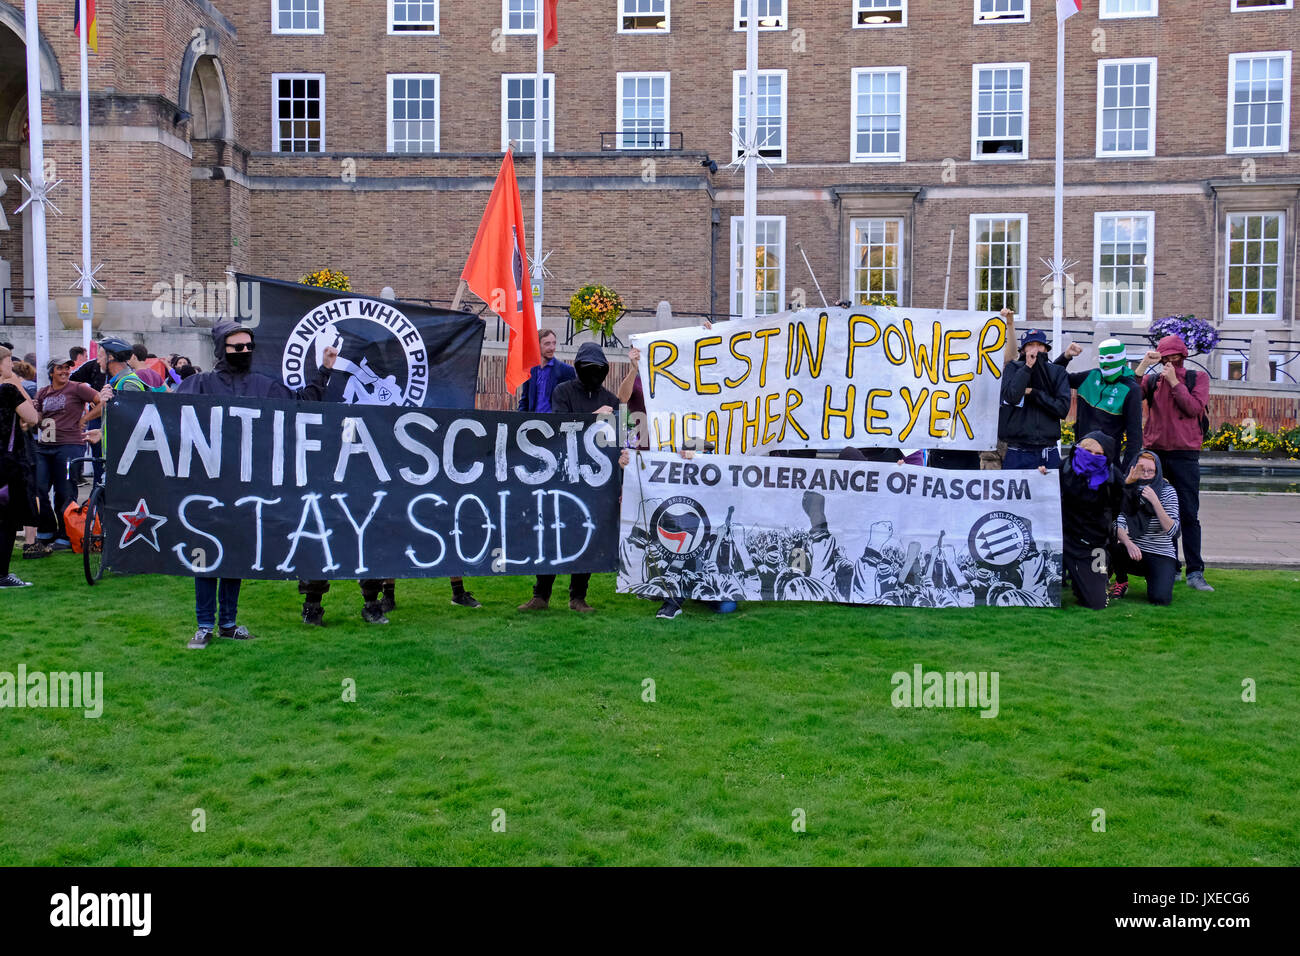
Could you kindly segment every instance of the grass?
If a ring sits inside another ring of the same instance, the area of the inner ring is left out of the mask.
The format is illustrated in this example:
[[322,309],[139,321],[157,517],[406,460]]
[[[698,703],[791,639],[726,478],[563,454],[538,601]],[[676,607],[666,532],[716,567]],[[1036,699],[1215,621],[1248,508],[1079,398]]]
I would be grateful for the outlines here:
[[[482,611],[453,608],[446,581],[401,582],[390,626],[363,625],[357,586],[341,581],[327,597],[324,631],[298,624],[298,597],[292,583],[246,582],[240,618],[260,639],[187,651],[193,628],[192,586],[187,579],[114,577],[88,590],[75,556],[57,555],[39,563],[14,563],[37,587],[4,594],[0,671],[102,670],[106,704],[98,721],[69,710],[0,710],[0,865],[689,864],[1296,865],[1300,774],[1300,651],[1296,639],[1297,573],[1216,571],[1214,595],[1178,588],[1172,608],[1148,607],[1139,578],[1126,600],[1104,611],[1004,609],[952,611],[751,604],[726,617],[692,604],[676,622],[656,621],[651,603],[613,594],[612,575],[594,578],[591,599],[600,613],[518,615],[530,579],[472,580]],[[894,709],[890,676],[917,663],[928,669],[1000,672],[1000,714],[983,720],[974,709]],[[1246,677],[1257,682],[1258,703],[1241,701]],[[806,833],[791,830],[794,810],[806,811]],[[1105,810],[1106,832],[1093,831],[1094,808]],[[344,679],[355,680],[356,702],[343,701]],[[655,681],[655,702],[642,701],[644,679]],[[195,808],[205,811],[206,831],[193,830]],[[497,809],[505,811],[505,832],[491,826]]]

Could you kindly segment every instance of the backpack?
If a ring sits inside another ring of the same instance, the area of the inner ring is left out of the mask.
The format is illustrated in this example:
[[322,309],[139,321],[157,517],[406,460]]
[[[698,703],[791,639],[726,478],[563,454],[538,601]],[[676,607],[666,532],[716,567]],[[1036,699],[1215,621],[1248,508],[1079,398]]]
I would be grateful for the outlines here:
[[[1211,436],[1211,429],[1207,406],[1202,412],[1198,419],[1203,442],[1208,440]],[[1185,385],[1189,392],[1192,392],[1195,386],[1197,371],[1187,368],[1185,376]],[[1152,397],[1156,384],[1154,380],[1157,373],[1149,372],[1146,377],[1146,383],[1150,383],[1150,389],[1144,387],[1148,400]]]
[[134,390],[158,393],[166,393],[168,390],[165,385],[157,387],[150,386],[133,371],[131,371],[122,375],[118,380],[118,385],[114,386],[115,390],[120,390],[122,383],[128,381],[138,383],[139,389],[129,389]]

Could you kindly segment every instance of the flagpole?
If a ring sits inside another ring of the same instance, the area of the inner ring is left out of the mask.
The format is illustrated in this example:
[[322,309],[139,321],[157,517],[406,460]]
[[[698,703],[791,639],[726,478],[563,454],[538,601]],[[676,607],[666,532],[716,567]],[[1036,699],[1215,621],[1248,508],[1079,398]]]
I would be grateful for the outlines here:
[[745,321],[753,321],[756,317],[756,295],[757,265],[756,261],[757,115],[758,10],[756,0],[746,2],[747,14],[746,71],[745,105],[746,109],[746,127],[744,133],[744,222],[743,231],[742,316]]
[[49,295],[46,223],[44,166],[41,75],[39,58],[40,40],[37,0],[27,0],[25,7],[25,25],[31,193],[29,200],[32,217],[32,248],[35,337],[38,381],[48,383],[48,374],[45,370],[49,357]]
[[[544,89],[545,0],[537,0],[535,5],[537,42],[536,60],[534,136],[535,146],[534,223],[534,262],[530,271],[532,283],[538,291],[535,301],[535,315],[538,328],[542,326],[542,306],[544,298],[543,250],[543,154],[545,146],[543,117],[545,100]],[[533,294],[530,288],[527,294]]]
[[[81,118],[82,204],[82,262],[83,268],[81,285],[82,297],[88,299],[92,297],[91,262],[91,221],[88,80],[88,36],[90,27],[87,14],[87,0],[79,0],[80,18],[79,34],[81,83],[80,98]],[[89,350],[92,330],[92,316],[86,315],[83,319],[83,348]]]
[[1053,280],[1052,303],[1052,347],[1059,350],[1061,343],[1064,298],[1063,279],[1064,266],[1063,249],[1063,179],[1064,157],[1064,101],[1065,19],[1058,14],[1057,46],[1056,97],[1055,175],[1054,194],[1054,238],[1052,276]]

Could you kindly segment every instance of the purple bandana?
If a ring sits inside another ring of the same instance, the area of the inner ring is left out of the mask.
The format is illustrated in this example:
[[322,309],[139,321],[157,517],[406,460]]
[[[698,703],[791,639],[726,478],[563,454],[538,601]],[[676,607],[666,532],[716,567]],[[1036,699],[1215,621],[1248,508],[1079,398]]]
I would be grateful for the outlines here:
[[1106,481],[1109,474],[1109,465],[1105,456],[1095,454],[1076,446],[1073,456],[1073,468],[1076,473],[1087,478],[1090,489],[1095,491]]

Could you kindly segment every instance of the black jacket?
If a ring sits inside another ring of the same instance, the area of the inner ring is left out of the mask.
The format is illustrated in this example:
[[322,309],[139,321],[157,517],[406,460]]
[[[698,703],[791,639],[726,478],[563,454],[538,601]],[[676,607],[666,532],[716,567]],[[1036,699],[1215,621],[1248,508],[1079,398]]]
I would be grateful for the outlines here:
[[[1055,444],[1061,437],[1061,422],[1068,413],[1070,405],[1070,387],[1065,369],[1049,361],[1043,352],[1032,368],[1020,360],[1008,363],[1003,376],[999,414],[999,439],[1014,447],[1044,447]],[[1032,388],[1032,393],[1025,395],[1025,388]]]
[[[1063,539],[1066,549],[1075,552],[1107,547],[1113,525],[1123,497],[1123,477],[1113,463],[1113,457],[1108,454],[1111,464],[1107,480],[1096,490],[1090,489],[1087,477],[1074,472],[1073,461],[1075,446],[1070,446],[1063,450],[1059,475],[1061,494],[1063,529]],[[1085,437],[1095,437],[1095,433]]]
[[292,390],[282,383],[258,372],[235,372],[227,363],[225,349],[226,338],[238,331],[250,332],[233,322],[222,322],[212,329],[216,364],[213,371],[195,374],[183,380],[175,391],[180,394],[292,399],[303,401],[324,401],[329,378],[328,370],[319,368],[313,381],[300,390]]
[[556,413],[593,413],[605,405],[616,411],[620,404],[618,397],[601,385],[609,372],[609,366],[601,347],[589,342],[580,346],[574,366],[578,378],[561,383],[555,389],[551,398],[552,411]]

